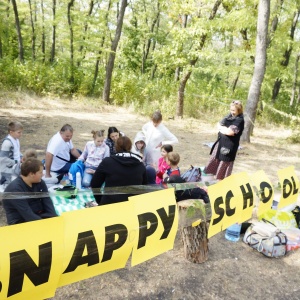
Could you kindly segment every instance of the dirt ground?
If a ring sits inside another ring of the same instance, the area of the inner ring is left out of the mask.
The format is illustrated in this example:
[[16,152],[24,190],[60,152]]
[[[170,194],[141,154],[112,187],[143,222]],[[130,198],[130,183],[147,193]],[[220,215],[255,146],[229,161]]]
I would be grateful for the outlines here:
[[[203,264],[192,264],[184,258],[180,237],[176,239],[174,249],[135,267],[130,267],[130,259],[125,268],[68,285],[57,289],[54,299],[177,299],[300,299],[299,275],[300,261],[300,250],[291,252],[287,256],[278,259],[266,257],[253,250],[241,241],[235,243],[227,241],[224,237],[224,231],[209,239],[209,259]],[[75,128],[73,139],[74,146],[82,149],[87,141],[92,140],[91,129],[106,129],[110,126],[115,126],[133,139],[136,133],[149,118],[133,113],[129,110],[115,107],[101,107],[90,109],[83,102],[75,104],[69,101],[59,102],[54,100],[29,98],[22,101],[22,105],[8,102],[0,108],[0,137],[6,135],[6,125],[11,120],[19,120],[25,126],[20,148],[23,152],[29,148],[35,148],[39,154],[39,158],[43,159],[48,140],[67,122]],[[233,173],[245,171],[250,174],[263,169],[275,186],[278,181],[277,170],[294,164],[298,176],[300,176],[299,145],[288,145],[284,139],[292,133],[286,129],[270,127],[266,128],[256,128],[250,144],[243,145],[236,158]],[[191,165],[204,166],[209,157],[209,148],[202,144],[215,141],[216,135],[216,127],[209,118],[201,120],[188,119],[174,120],[165,116],[164,124],[179,138],[179,144],[174,147],[181,156],[180,168],[183,172]],[[1,205],[0,224],[4,225],[4,217]]]

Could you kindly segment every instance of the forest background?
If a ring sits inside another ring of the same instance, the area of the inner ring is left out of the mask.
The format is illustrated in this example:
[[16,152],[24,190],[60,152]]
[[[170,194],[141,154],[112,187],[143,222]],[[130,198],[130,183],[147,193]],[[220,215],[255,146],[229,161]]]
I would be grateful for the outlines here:
[[259,98],[254,107],[248,107],[255,112],[256,120],[262,124],[271,123],[287,125],[295,129],[292,140],[298,141],[300,136],[297,130],[300,98],[299,69],[300,30],[299,26],[300,0],[263,0],[259,1],[247,0],[186,1],[152,0],[93,0],[87,1],[65,0],[12,0],[0,2],[0,90],[5,93],[16,89],[42,96],[57,96],[72,99],[97,100],[116,105],[129,106],[143,114],[148,114],[159,107],[166,116],[172,116],[201,118],[204,113],[217,118],[228,110],[228,101],[241,100],[245,104],[252,100],[249,91],[254,70],[257,46],[262,30],[257,26],[259,18],[259,4],[262,3],[268,6],[266,22],[262,28],[267,30],[263,51],[266,55],[266,65],[262,69],[262,84],[256,88]]

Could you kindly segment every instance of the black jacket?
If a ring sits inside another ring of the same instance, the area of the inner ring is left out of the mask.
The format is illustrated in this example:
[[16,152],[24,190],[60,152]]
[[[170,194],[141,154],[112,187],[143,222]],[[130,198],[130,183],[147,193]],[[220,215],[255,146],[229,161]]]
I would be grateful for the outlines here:
[[239,132],[233,136],[229,136],[221,133],[219,131],[217,141],[216,141],[211,150],[210,154],[212,154],[214,147],[218,145],[218,149],[215,157],[221,161],[234,161],[236,156],[236,155],[239,145],[240,138],[243,132],[244,128],[244,119],[243,114],[237,115],[239,116],[234,117],[230,114],[224,118],[220,123],[220,124],[224,126],[229,127],[232,125],[236,126],[239,130]]
[[[100,188],[105,182],[105,187],[113,187],[135,185],[143,185],[147,184],[146,169],[140,157],[132,153],[123,152],[125,153],[118,153],[114,156],[104,158],[98,167],[93,176],[91,183],[91,188]],[[121,194],[117,195],[105,195],[101,196],[101,201],[96,195],[95,197],[98,203],[103,204],[107,204],[125,201],[127,201],[129,196],[133,196],[130,194]]]
[[[57,216],[54,207],[52,200],[48,197],[43,197],[39,198],[27,198],[3,199],[3,206],[5,210],[8,224],[14,224],[37,220],[45,218],[53,217]],[[5,192],[18,193],[25,197],[27,193],[44,192],[48,192],[47,186],[43,180],[39,183],[33,183],[31,187],[26,184],[23,180],[21,175],[14,180],[6,187]]]

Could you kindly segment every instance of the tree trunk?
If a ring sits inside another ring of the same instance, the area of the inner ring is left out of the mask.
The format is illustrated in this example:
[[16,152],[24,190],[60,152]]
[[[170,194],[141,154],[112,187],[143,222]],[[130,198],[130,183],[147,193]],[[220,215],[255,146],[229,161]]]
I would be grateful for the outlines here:
[[[145,73],[146,60],[147,60],[150,50],[152,41],[154,44],[154,39],[150,38],[149,37],[146,44],[144,44],[144,47],[142,61],[141,72],[142,74]],[[160,13],[160,5],[158,1],[157,8],[158,10],[156,16],[151,25],[150,31],[152,35],[157,24],[159,19]],[[145,12],[146,14],[146,11]]]
[[15,18],[15,23],[17,34],[18,39],[19,53],[19,59],[22,64],[24,61],[24,54],[23,41],[21,32],[21,28],[20,24],[18,11],[17,7],[16,0],[11,0],[13,7]]
[[184,257],[191,262],[196,263],[201,263],[205,262],[208,258],[208,240],[207,235],[208,231],[206,222],[201,222],[200,224],[194,227],[193,226],[183,227],[180,231],[183,243],[184,249]]
[[[85,52],[82,54],[83,50],[83,45],[82,43],[79,49],[79,53],[80,53],[83,55],[82,56],[81,60],[78,60],[77,65],[79,67],[81,63],[82,60],[84,60],[86,54],[85,53]],[[87,17],[90,17],[92,13],[94,6],[94,2],[95,1],[91,0],[89,5],[89,9],[87,15]],[[82,38],[83,42],[85,41],[87,29],[88,29],[88,24],[86,20],[85,22],[84,29],[84,33]]]
[[254,72],[249,90],[246,108],[245,111],[245,128],[243,134],[241,138],[242,141],[250,142],[250,136],[253,131],[259,98],[261,87],[264,77],[266,65],[266,50],[268,39],[268,25],[270,13],[270,0],[260,0],[258,8],[257,34],[256,41],[256,54],[255,59]]
[[[300,13],[300,9],[298,9],[298,10],[294,15],[292,23],[290,30],[290,37],[291,41],[294,41],[294,36],[298,21]],[[282,81],[282,79],[280,78],[276,78],[273,88],[272,98],[272,102],[275,103],[276,100],[279,93]],[[292,44],[290,44],[286,50],[283,56],[285,58],[280,62],[281,66],[285,68],[288,66],[290,58],[292,51]]]
[[[188,73],[183,75],[182,79],[180,81],[178,93],[178,98],[176,111],[176,115],[179,117],[183,117],[184,103],[184,95],[185,89],[187,82],[192,72],[191,70],[186,72]],[[217,0],[215,3],[210,16],[208,20],[213,20],[216,15],[218,9],[222,2],[222,0]],[[202,35],[200,39],[200,44],[198,50],[200,50],[203,48],[207,35],[206,33],[202,34]],[[190,61],[190,63],[189,68],[193,67],[196,63],[198,59],[198,57]]]
[[[192,199],[178,202],[179,220],[179,228],[181,238],[183,243],[183,247],[184,257],[189,261],[195,263],[200,263],[205,262],[208,258],[208,237],[207,239],[208,227],[206,217],[203,213],[203,211],[196,210],[194,216],[188,218],[187,210],[190,206],[194,206],[194,202],[199,200]],[[205,214],[209,214],[209,218],[211,215],[210,207],[204,205]],[[194,225],[192,223],[200,220],[200,224],[192,226]]]
[[33,15],[31,0],[28,0],[29,6],[30,15],[31,31],[32,29],[31,38],[32,55],[32,59],[35,60],[35,55],[36,57],[35,50],[35,42],[36,38],[35,33],[35,29]]
[[114,39],[112,42],[111,49],[111,53],[110,51],[109,57],[106,68],[106,75],[103,93],[103,100],[109,103],[110,101],[110,96],[111,82],[114,65],[117,47],[120,39],[123,23],[124,16],[126,7],[127,7],[127,0],[122,0],[121,7],[118,15],[116,31]]
[[294,77],[292,90],[290,102],[290,106],[294,106],[293,105],[295,98],[297,85],[298,77],[298,70],[299,64],[300,54],[299,52],[296,58],[295,66]]
[[44,4],[43,0],[41,2],[42,21],[42,36],[41,45],[43,57],[42,62],[43,60],[43,64],[45,61],[45,56],[46,58],[45,50],[46,52],[45,47],[45,19],[44,8]]
[[[188,71],[180,81],[178,92],[178,101],[176,111],[176,115],[179,117],[183,117],[184,98],[185,89],[187,82],[191,75],[192,71]],[[191,61],[191,66],[194,66],[196,63],[198,59],[195,59],[192,63]]]
[[71,0],[68,4],[68,10],[67,12],[68,22],[70,33],[70,83],[73,84],[74,84],[74,36],[72,23],[71,12],[71,8],[73,7],[74,3],[75,0]]
[[3,57],[2,44],[2,40],[0,35],[0,56],[1,60]]
[[[104,45],[105,41],[105,35],[103,34],[101,43],[99,48],[101,49],[98,51],[98,55],[95,66],[94,76],[92,85],[91,92],[94,93],[94,91],[96,84],[97,79],[99,70],[100,58],[101,52],[102,54],[102,49]],[[108,2],[108,7],[105,15],[105,19],[107,27],[108,27],[108,17],[111,6],[111,1]]]
[[56,40],[56,23],[55,25],[56,19],[56,0],[53,0],[52,13],[53,22],[52,29],[52,42],[51,49],[50,62],[53,63],[55,58]]

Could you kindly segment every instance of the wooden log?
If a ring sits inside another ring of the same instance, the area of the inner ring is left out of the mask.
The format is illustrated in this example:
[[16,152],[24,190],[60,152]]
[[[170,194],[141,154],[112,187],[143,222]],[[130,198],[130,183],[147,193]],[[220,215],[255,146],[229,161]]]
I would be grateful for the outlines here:
[[[187,217],[187,211],[188,207],[193,206],[195,201],[199,201],[200,200],[186,200],[178,202],[180,231],[181,238],[183,243],[183,247],[184,257],[191,262],[196,263],[201,263],[205,262],[208,258],[208,250],[209,252],[208,243],[208,239],[207,237],[208,229],[206,216],[203,216],[203,213],[196,212],[193,217]],[[200,219],[201,219],[200,224],[195,223],[193,227],[192,223]]]

